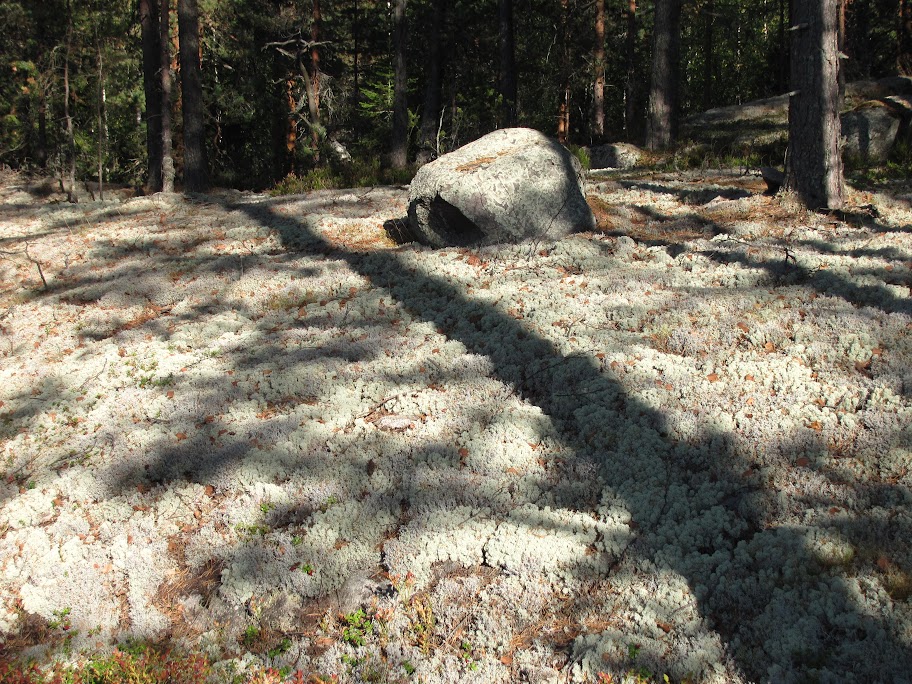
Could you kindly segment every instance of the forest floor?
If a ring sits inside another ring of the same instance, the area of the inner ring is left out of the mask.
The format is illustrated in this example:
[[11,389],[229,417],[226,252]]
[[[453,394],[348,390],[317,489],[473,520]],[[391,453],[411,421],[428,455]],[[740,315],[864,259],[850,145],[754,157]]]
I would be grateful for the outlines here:
[[0,660],[79,663],[129,639],[204,653],[223,680],[255,671],[260,680],[408,682],[592,682],[911,681],[912,618],[912,195],[853,192],[846,214],[815,215],[763,194],[759,177],[720,172],[591,176],[590,196],[601,230],[547,243],[436,250],[389,239],[406,208],[407,189],[387,187],[274,198],[230,192],[188,198],[164,195],[73,205],[33,194],[25,179],[7,173],[0,185]]

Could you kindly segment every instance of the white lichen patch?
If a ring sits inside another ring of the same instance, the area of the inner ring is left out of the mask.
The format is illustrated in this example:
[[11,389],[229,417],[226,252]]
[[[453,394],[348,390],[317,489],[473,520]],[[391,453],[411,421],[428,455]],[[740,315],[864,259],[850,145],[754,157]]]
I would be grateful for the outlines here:
[[[49,283],[45,290],[33,260],[0,260],[0,632],[20,640],[35,634],[74,653],[107,647],[123,638],[172,639],[240,667],[255,662],[338,675],[342,682],[408,676],[438,682],[591,681],[604,676],[700,681],[902,681],[912,652],[912,334],[910,211],[904,202],[876,195],[865,199],[881,216],[866,228],[791,210],[724,175],[711,184],[659,176],[601,185],[596,195],[619,233],[582,234],[553,243],[434,250],[391,243],[381,227],[406,211],[402,189],[325,192],[294,198],[233,195],[208,201],[156,196],[118,204],[44,205],[3,215],[4,250],[28,245]],[[21,207],[22,192],[1,188],[6,205]],[[269,655],[286,635],[287,650]]]

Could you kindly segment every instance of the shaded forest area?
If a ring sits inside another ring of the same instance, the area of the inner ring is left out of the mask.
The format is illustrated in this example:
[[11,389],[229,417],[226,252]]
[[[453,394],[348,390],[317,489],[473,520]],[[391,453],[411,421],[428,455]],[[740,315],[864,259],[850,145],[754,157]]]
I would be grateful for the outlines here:
[[[496,128],[515,124],[536,128],[577,146],[621,139],[654,148],[674,145],[678,119],[693,112],[787,92],[789,78],[790,0],[670,0],[422,0],[382,2],[371,0],[172,0],[161,5],[157,0],[2,0],[0,14],[0,163],[19,170],[39,170],[62,178],[168,187],[170,166],[159,159],[172,157],[179,186],[199,189],[209,184],[249,189],[269,188],[292,174],[319,179],[344,166],[350,182],[362,177],[395,180],[381,171],[431,159]],[[845,80],[906,73],[912,66],[912,4],[907,0],[843,0],[841,17]],[[658,121],[649,100],[672,84]]]

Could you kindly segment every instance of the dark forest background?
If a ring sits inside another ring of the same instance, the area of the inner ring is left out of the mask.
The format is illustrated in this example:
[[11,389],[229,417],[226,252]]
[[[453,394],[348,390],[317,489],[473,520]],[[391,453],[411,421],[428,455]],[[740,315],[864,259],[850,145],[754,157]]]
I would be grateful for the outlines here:
[[[144,77],[142,13],[151,14],[156,33],[167,36],[168,69],[173,155],[178,184],[185,183],[187,150],[178,19],[189,5],[197,12],[202,100],[202,141],[207,184],[247,189],[269,189],[285,179],[334,173],[343,166],[371,177],[442,154],[499,127],[515,124],[537,128],[575,146],[611,141],[646,142],[650,84],[657,80],[653,61],[657,7],[678,6],[681,22],[668,28],[680,50],[679,74],[665,74],[679,85],[673,117],[787,92],[790,0],[374,0],[197,0],[171,0],[166,12],[156,0],[0,0],[0,165],[64,177],[69,169],[76,178],[139,185],[149,184],[149,122],[158,115],[148,106],[149,62]],[[912,0],[842,0],[846,80],[902,74],[912,67]]]

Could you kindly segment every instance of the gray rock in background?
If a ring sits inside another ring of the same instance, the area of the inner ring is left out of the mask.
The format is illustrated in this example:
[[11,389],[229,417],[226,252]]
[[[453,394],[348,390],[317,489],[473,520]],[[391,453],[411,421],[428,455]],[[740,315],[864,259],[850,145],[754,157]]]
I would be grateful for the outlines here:
[[854,159],[867,163],[880,163],[886,161],[895,142],[900,126],[900,119],[887,107],[876,102],[871,102],[849,112],[842,114],[841,119],[843,142],[843,156],[847,159]]
[[411,182],[408,209],[410,227],[422,242],[437,247],[524,241],[530,239],[557,239],[573,232],[595,229],[595,219],[585,199],[584,175],[578,160],[557,142],[532,129],[515,128],[497,130],[422,167]]
[[627,143],[616,143],[596,146],[587,149],[590,159],[590,168],[594,170],[610,168],[619,169],[629,169],[635,167],[639,162],[642,156],[642,151],[634,145]]

